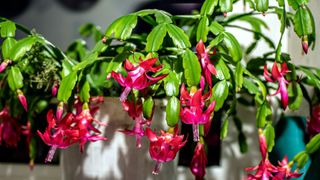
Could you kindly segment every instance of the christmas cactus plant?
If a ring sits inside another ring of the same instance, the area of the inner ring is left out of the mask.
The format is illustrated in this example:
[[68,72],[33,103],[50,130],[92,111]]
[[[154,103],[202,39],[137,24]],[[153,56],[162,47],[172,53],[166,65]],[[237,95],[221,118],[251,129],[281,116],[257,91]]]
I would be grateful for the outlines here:
[[[241,127],[241,120],[236,111],[239,104],[256,108],[256,129],[258,133],[262,161],[255,167],[245,169],[256,173],[248,175],[248,179],[287,179],[301,176],[299,169],[303,167],[311,154],[320,148],[320,139],[317,107],[313,106],[307,128],[312,130],[312,136],[304,151],[300,152],[289,163],[286,157],[278,164],[272,164],[268,158],[268,153],[273,149],[275,138],[272,115],[271,101],[278,100],[279,106],[273,102],[273,106],[281,108],[283,113],[286,109],[299,110],[303,97],[312,105],[307,89],[310,86],[320,90],[319,68],[295,65],[290,59],[290,55],[282,51],[282,37],[287,28],[294,28],[295,33],[301,40],[301,48],[306,55],[311,46],[315,45],[315,26],[313,17],[308,5],[308,0],[278,0],[278,5],[270,7],[267,0],[243,0],[251,7],[248,12],[237,14],[231,13],[235,0],[205,0],[200,9],[192,14],[182,15],[173,15],[162,10],[148,9],[135,12],[117,19],[102,33],[98,27],[92,24],[85,24],[79,29],[82,37],[92,37],[95,44],[89,49],[84,40],[78,40],[72,43],[66,51],[62,51],[39,34],[2,17],[0,25],[2,44],[2,62],[0,66],[0,109],[0,142],[4,145],[15,147],[21,135],[27,135],[31,166],[35,157],[36,149],[34,138],[39,137],[51,147],[45,160],[50,163],[57,148],[63,149],[78,142],[81,152],[86,141],[107,140],[95,126],[107,125],[93,117],[104,96],[118,96],[124,110],[132,119],[132,129],[119,130],[136,138],[137,152],[142,145],[141,139],[144,138],[150,141],[149,153],[155,164],[154,174],[161,173],[161,164],[172,160],[188,140],[186,135],[180,134],[181,123],[191,126],[194,147],[194,152],[190,166],[191,171],[197,179],[203,179],[206,173],[207,151],[205,137],[209,133],[213,117],[217,114],[222,114],[221,139],[225,138],[228,134],[229,121],[233,120],[239,132],[239,141],[242,153],[247,150],[245,137]],[[152,130],[154,107],[156,98],[167,99],[166,118],[167,128],[157,131]],[[262,16],[267,17],[271,14],[276,14],[281,24],[279,41],[275,44],[262,30],[268,28],[264,21],[257,17]],[[252,44],[248,47],[242,47],[234,34],[227,31],[228,27],[236,28],[247,31],[253,34]],[[259,41],[265,41],[272,50],[253,59],[250,54]],[[44,131],[36,129],[36,120],[43,111],[47,111],[47,127]],[[149,30],[138,32],[134,30],[142,22],[146,23]],[[15,36],[16,29],[25,33],[25,37],[18,40]],[[235,25],[238,21],[250,23],[251,28]],[[290,170],[295,163],[297,170]],[[293,11],[287,12],[289,6]]]

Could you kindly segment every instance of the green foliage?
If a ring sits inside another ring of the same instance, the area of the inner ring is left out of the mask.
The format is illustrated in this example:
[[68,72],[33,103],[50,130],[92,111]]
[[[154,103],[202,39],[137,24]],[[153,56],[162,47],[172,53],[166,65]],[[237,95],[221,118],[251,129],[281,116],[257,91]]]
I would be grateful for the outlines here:
[[167,105],[166,108],[166,119],[167,125],[171,127],[175,127],[178,122],[180,113],[180,102],[178,98],[174,96],[172,96],[169,100]]
[[188,86],[197,86],[199,83],[200,82],[201,70],[200,64],[197,57],[191,50],[187,49],[183,55],[182,54],[183,61],[184,75],[187,82]]

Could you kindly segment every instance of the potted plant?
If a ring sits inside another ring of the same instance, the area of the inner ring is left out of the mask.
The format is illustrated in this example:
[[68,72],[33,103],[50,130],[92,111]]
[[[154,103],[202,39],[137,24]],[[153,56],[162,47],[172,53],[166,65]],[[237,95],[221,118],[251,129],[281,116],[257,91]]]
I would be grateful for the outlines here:
[[[35,145],[31,139],[40,137],[51,148],[45,161],[50,163],[56,150],[67,148],[73,144],[79,144],[82,152],[86,142],[107,140],[95,126],[107,126],[93,116],[102,100],[99,96],[118,96],[123,109],[132,119],[132,127],[121,131],[136,138],[136,145],[138,149],[142,146],[141,139],[149,141],[149,155],[155,162],[154,174],[161,173],[161,165],[173,160],[178,152],[188,142],[187,136],[192,136],[194,151],[189,168],[197,179],[204,179],[207,162],[206,135],[210,132],[213,117],[219,113],[222,122],[220,138],[224,139],[228,133],[229,120],[233,120],[237,126],[241,151],[245,152],[248,148],[236,108],[240,104],[256,108],[256,123],[262,159],[258,166],[246,170],[253,174],[248,175],[248,179],[289,179],[301,176],[300,170],[308,160],[309,156],[319,149],[320,135],[313,136],[304,149],[289,161],[286,157],[276,165],[269,161],[268,153],[273,149],[275,136],[272,106],[281,108],[283,113],[286,109],[296,110],[300,108],[303,97],[310,99],[306,86],[320,87],[320,81],[317,68],[296,65],[290,60],[290,55],[282,51],[282,38],[286,28],[294,28],[297,36],[301,38],[302,49],[306,55],[309,47],[315,45],[315,27],[313,17],[306,1],[278,0],[278,6],[269,7],[268,0],[253,1],[247,0],[243,2],[250,6],[250,11],[239,14],[228,15],[237,1],[229,0],[205,0],[198,12],[186,15],[172,15],[162,10],[148,9],[135,12],[117,19],[102,34],[98,27],[92,24],[86,24],[79,29],[83,36],[94,38],[95,44],[93,48],[88,48],[84,40],[76,40],[64,53],[40,35],[6,19],[1,19],[2,54],[3,60],[0,67],[1,89],[1,123],[0,140],[9,145],[15,145],[21,133],[28,135],[31,163],[34,158]],[[266,27],[265,23],[255,16],[268,16],[268,14],[277,14],[281,25],[281,37],[276,45],[260,30]],[[166,127],[159,131],[153,129],[155,102],[157,98],[166,99],[165,116]],[[236,36],[227,31],[224,27],[233,27],[253,33],[253,43],[244,51],[237,40]],[[260,41],[266,41],[273,50],[259,57],[251,58],[250,53]],[[35,133],[35,120],[44,108],[47,113],[47,126],[45,130],[39,130]],[[181,122],[192,127],[192,134],[182,135],[179,132]],[[150,31],[135,33],[135,28],[143,21],[150,27]],[[26,37],[18,40],[15,37],[16,28],[26,33]],[[236,20],[249,23],[252,28],[235,25]],[[23,124],[29,124],[22,128],[17,123],[17,118]],[[290,12],[285,11],[288,6],[294,10]],[[56,108],[50,108],[49,104],[57,104]],[[297,170],[291,169],[295,163]]]

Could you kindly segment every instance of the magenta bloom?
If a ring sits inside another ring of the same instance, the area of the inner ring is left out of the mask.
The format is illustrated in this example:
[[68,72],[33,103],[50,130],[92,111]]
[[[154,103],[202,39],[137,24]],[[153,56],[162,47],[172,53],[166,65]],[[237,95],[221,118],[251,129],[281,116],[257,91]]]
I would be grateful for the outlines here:
[[122,132],[128,135],[135,136],[136,138],[136,146],[137,148],[141,148],[141,140],[142,138],[145,134],[144,129],[144,125],[150,125],[149,121],[147,120],[143,117],[142,106],[141,102],[134,103],[133,101],[128,101],[128,100],[122,103],[124,110],[128,112],[128,114],[135,122],[135,124],[132,130],[127,129],[123,130],[120,130],[120,132]]
[[297,178],[301,176],[303,174],[299,174],[298,171],[298,170],[293,171],[295,172],[291,172],[292,164],[294,163],[290,164],[290,162],[288,165],[288,159],[286,155],[281,162],[278,162],[279,166],[277,166],[278,173],[273,177],[273,180],[281,180],[293,178]]
[[150,144],[149,153],[152,159],[156,161],[156,165],[154,171],[153,169],[153,174],[158,174],[159,171],[161,166],[161,163],[172,161],[175,157],[178,151],[185,145],[186,141],[183,141],[183,135],[177,135],[178,133],[178,128],[175,128],[173,134],[168,132],[165,132],[161,130],[161,134],[162,135],[158,136],[149,128],[146,129],[146,134],[150,141]]
[[307,123],[307,127],[308,133],[312,136],[317,134],[320,133],[320,104],[318,104],[312,107],[311,117],[309,117]]
[[204,144],[200,143],[198,143],[195,149],[193,157],[191,163],[190,168],[192,173],[193,173],[197,180],[203,179],[206,173],[207,156],[206,155],[205,148]]
[[255,172],[257,173],[248,175],[248,180],[269,180],[272,176],[273,178],[273,173],[277,173],[278,171],[276,167],[272,165],[267,156],[267,148],[266,139],[262,131],[263,130],[259,130],[259,134],[260,150],[262,158],[260,164],[254,167],[247,168],[244,170],[249,171],[257,171]]
[[56,96],[58,91],[59,86],[58,82],[55,81],[51,89],[52,96]]
[[127,73],[127,77],[122,76],[122,74],[114,72],[114,70],[111,74],[111,75],[121,86],[125,88],[121,95],[120,96],[120,101],[123,102],[127,99],[128,94],[130,93],[131,89],[142,90],[156,83],[161,80],[167,76],[167,74],[160,75],[155,77],[150,76],[150,73],[154,73],[159,71],[162,67],[162,65],[156,66],[154,66],[154,65],[158,59],[156,58],[152,58],[147,60],[141,61],[139,65],[135,67],[128,59],[124,63],[124,67]]
[[201,64],[202,70],[202,76],[206,78],[205,79],[209,85],[211,88],[212,86],[212,79],[211,74],[215,75],[216,77],[217,73],[217,72],[209,57],[209,50],[205,48],[205,46],[202,40],[200,40],[197,45],[196,48],[197,55],[199,60]]
[[22,91],[18,89],[17,91],[18,97],[19,100],[22,106],[24,107],[25,111],[28,111],[28,106],[26,98]]
[[98,121],[93,118],[91,112],[90,114],[90,109],[84,108],[81,113],[75,116],[75,128],[78,132],[77,139],[79,139],[80,149],[81,152],[83,152],[84,146],[84,144],[88,141],[94,142],[100,140],[107,140],[107,138],[98,135],[102,133],[92,125],[93,122],[96,122],[97,124],[105,126],[105,124]]
[[181,88],[181,94],[180,99],[182,103],[186,105],[187,106],[181,107],[180,114],[181,119],[183,123],[188,124],[192,124],[193,126],[193,136],[194,141],[199,141],[199,124],[205,124],[209,122],[215,106],[215,101],[211,102],[206,110],[204,110],[205,103],[204,99],[208,96],[206,95],[202,95],[202,89],[198,89],[195,93],[191,92],[191,94],[187,93],[185,88],[184,85]]
[[2,143],[4,142],[6,146],[11,147],[17,147],[17,146],[18,141],[19,143],[21,130],[18,124],[16,119],[10,116],[9,111],[10,110],[6,107],[4,107],[2,111],[0,113],[0,143]]
[[280,93],[281,97],[282,108],[285,110],[288,104],[288,97],[287,86],[288,82],[285,78],[285,76],[289,71],[285,61],[281,66],[281,71],[278,69],[277,64],[275,61],[274,64],[273,63],[271,74],[268,72],[266,64],[264,67],[264,76],[267,81],[272,82],[278,81],[279,86],[275,94],[272,95],[275,95],[279,93]]
[[55,116],[54,118],[53,110],[49,110],[47,114],[47,121],[48,125],[44,133],[39,132],[38,130],[37,132],[40,137],[47,145],[51,147],[46,158],[45,162],[50,162],[53,158],[55,152],[57,148],[65,149],[66,148],[77,141],[76,135],[78,134],[76,130],[73,130],[74,116],[72,113],[68,113],[64,118],[59,121],[58,122]]

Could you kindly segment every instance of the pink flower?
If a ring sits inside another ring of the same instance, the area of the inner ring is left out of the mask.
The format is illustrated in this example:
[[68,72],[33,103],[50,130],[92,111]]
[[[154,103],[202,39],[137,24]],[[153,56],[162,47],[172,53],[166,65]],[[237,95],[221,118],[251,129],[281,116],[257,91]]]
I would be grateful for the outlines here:
[[142,109],[142,105],[140,101],[138,101],[135,103],[132,101],[128,101],[128,100],[122,103],[124,110],[128,112],[128,114],[135,122],[135,124],[132,130],[124,129],[126,130],[120,130],[120,132],[122,132],[128,135],[135,136],[136,138],[136,146],[137,148],[141,148],[141,139],[144,135],[144,128],[143,126],[147,124],[147,125],[149,124],[150,125],[149,121],[144,118],[143,115]]
[[296,170],[293,172],[291,172],[292,164],[294,163],[289,163],[288,165],[288,159],[286,155],[281,162],[278,162],[279,166],[277,166],[277,169],[278,173],[271,179],[274,180],[280,180],[293,178],[297,178],[301,176],[303,174],[298,174],[298,170]]
[[85,107],[86,103],[85,103],[84,107],[81,113],[75,116],[75,128],[78,132],[79,133],[77,139],[79,139],[80,149],[81,152],[83,152],[84,146],[84,144],[88,141],[94,142],[100,140],[107,140],[107,138],[98,135],[102,133],[98,130],[98,129],[94,127],[92,123],[95,122],[100,125],[106,126],[105,125],[105,124],[98,121],[93,118],[88,107]]
[[181,119],[183,123],[188,124],[192,124],[193,126],[193,136],[194,141],[199,141],[199,124],[205,124],[209,122],[215,106],[215,101],[211,102],[206,110],[204,110],[205,102],[204,100],[209,97],[206,95],[202,95],[202,89],[197,89],[199,90],[192,89],[190,94],[187,92],[184,85],[182,85],[181,90],[180,100],[182,104],[186,106],[182,107],[181,106],[180,115]]
[[278,171],[276,167],[272,165],[267,156],[267,148],[266,139],[261,129],[259,129],[259,134],[260,150],[262,158],[261,162],[257,166],[244,169],[247,171],[257,171],[255,172],[257,173],[248,175],[248,180],[269,180],[272,176],[273,178],[273,173],[277,173]]
[[288,104],[288,97],[287,86],[288,82],[285,78],[285,76],[289,71],[285,61],[281,66],[281,71],[278,69],[277,64],[275,61],[272,67],[272,71],[271,74],[268,72],[266,64],[264,67],[264,75],[265,79],[269,82],[273,82],[278,81],[279,86],[277,90],[273,95],[280,93],[281,97],[282,108],[285,110]]
[[196,48],[197,55],[199,60],[201,64],[202,70],[202,76],[206,78],[205,79],[209,85],[211,88],[212,86],[212,81],[211,74],[215,75],[216,77],[217,73],[217,72],[209,57],[209,49],[206,49],[204,44],[202,40],[200,40],[197,45]]
[[159,71],[162,67],[162,65],[156,66],[154,66],[154,65],[158,59],[156,58],[152,58],[147,60],[141,61],[139,65],[135,67],[128,59],[124,63],[124,67],[127,73],[127,77],[123,77],[121,73],[112,72],[111,75],[121,86],[125,88],[121,95],[120,96],[120,101],[123,102],[127,99],[128,94],[130,93],[131,89],[142,90],[156,83],[161,80],[167,76],[167,74],[160,75],[155,77],[150,76],[149,73],[154,73]]
[[313,105],[311,113],[311,117],[308,118],[307,123],[307,129],[309,134],[312,135],[312,136],[317,134],[320,133],[320,104],[318,104],[314,106]]
[[156,165],[154,169],[153,174],[158,174],[159,171],[161,166],[161,163],[172,161],[175,157],[178,151],[185,145],[186,141],[183,141],[183,135],[177,135],[178,133],[178,128],[175,128],[173,133],[168,132],[160,131],[162,135],[158,136],[149,128],[146,129],[146,134],[150,141],[150,144],[149,153],[152,159],[156,161]]
[[40,131],[36,131],[40,137],[47,145],[51,147],[46,158],[45,162],[50,162],[53,158],[55,152],[57,148],[59,148],[64,149],[77,142],[78,141],[77,137],[78,133],[77,130],[73,130],[74,116],[72,113],[68,113],[64,118],[59,121],[54,117],[53,110],[49,110],[47,114],[47,119],[48,125],[43,135]]
[[24,107],[25,111],[28,111],[28,106],[26,98],[21,90],[17,89],[19,90],[17,90],[18,98],[22,106]]
[[206,173],[207,158],[205,150],[205,145],[199,142],[196,147],[194,153],[191,163],[190,167],[191,171],[197,179],[203,179]]
[[18,141],[19,143],[21,130],[18,124],[16,119],[10,116],[9,111],[10,110],[6,107],[4,107],[2,111],[0,113],[0,143],[4,142],[8,147],[17,147],[17,146]]

